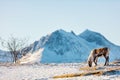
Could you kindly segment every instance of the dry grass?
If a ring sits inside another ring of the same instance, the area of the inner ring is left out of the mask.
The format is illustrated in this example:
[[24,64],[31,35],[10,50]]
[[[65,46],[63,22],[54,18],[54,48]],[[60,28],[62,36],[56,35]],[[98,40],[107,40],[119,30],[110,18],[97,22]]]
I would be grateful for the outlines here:
[[112,68],[108,68],[105,70],[101,69],[103,70],[97,70],[97,68],[95,67],[92,68],[87,67],[81,68],[79,69],[81,70],[85,70],[86,69],[88,70],[82,73],[69,74],[65,74],[52,77],[55,79],[58,78],[68,78],[72,77],[85,76],[94,75],[99,76],[104,74],[108,72],[112,72],[118,70],[120,70],[120,67]]
[[120,62],[120,60],[118,60],[111,63],[112,64],[119,64]]
[[80,70],[89,71],[97,70],[97,67],[89,67],[88,66],[80,68]]
[[8,67],[13,66],[20,66],[20,64],[18,63],[13,63],[8,62],[4,63],[0,63],[0,66],[4,66]]
[[65,74],[52,77],[56,79],[57,78],[65,78],[76,77],[80,76],[78,77],[82,76],[86,76],[93,75],[99,76],[103,74],[105,72],[103,71],[95,71],[91,72],[87,72],[81,73],[69,74]]
[[82,74],[64,74],[62,75],[52,77],[55,78],[67,78],[71,77],[82,76]]

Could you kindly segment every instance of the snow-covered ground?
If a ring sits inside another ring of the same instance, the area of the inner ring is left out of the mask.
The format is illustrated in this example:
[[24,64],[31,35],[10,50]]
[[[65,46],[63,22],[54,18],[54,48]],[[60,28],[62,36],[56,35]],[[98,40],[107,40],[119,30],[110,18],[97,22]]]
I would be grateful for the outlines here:
[[78,77],[68,78],[63,78],[53,79],[53,75],[54,76],[65,74],[77,73],[84,72],[79,69],[83,67],[87,65],[84,63],[73,63],[57,64],[37,64],[21,65],[9,65],[4,63],[4,65],[2,64],[0,64],[0,80],[120,80],[120,70],[118,73],[111,75],[93,76],[95,75],[87,76]]

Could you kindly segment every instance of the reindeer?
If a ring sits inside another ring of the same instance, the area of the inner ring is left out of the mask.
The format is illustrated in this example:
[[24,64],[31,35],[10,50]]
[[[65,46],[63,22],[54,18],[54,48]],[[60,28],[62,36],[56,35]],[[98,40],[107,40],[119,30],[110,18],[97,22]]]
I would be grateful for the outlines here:
[[98,57],[102,57],[103,56],[106,60],[104,66],[109,65],[109,48],[105,47],[103,48],[93,49],[90,54],[88,58],[88,62],[87,60],[89,67],[92,67],[92,62],[94,62],[97,67],[97,63]]

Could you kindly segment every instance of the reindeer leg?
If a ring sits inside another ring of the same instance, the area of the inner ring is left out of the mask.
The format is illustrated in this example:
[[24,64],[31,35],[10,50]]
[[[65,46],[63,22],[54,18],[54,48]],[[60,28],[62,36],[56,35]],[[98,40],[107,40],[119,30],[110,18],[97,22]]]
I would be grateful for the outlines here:
[[106,60],[104,66],[109,65],[109,56],[105,57]]
[[97,65],[97,57],[94,57],[94,60],[93,60],[95,64],[96,67]]
[[98,57],[96,57],[95,62],[95,63],[97,67],[97,63]]
[[107,61],[106,65],[109,65],[109,56],[107,56]]
[[106,66],[107,60],[106,56],[105,58],[106,60],[104,66]]

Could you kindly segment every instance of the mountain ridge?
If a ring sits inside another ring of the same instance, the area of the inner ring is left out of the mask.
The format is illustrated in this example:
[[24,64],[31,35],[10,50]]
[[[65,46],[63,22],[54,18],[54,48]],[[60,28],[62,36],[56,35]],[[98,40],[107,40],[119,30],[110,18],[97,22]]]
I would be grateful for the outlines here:
[[[85,31],[78,35],[83,38],[89,42],[93,42],[97,40],[93,40],[97,38],[103,38],[99,40],[99,42],[96,43],[100,45],[102,45],[100,43],[101,41],[100,40],[105,40],[109,43],[113,45],[115,45],[115,44],[111,42],[107,39],[100,33],[93,31],[92,31],[88,29],[85,30]],[[96,33],[96,37],[95,35]],[[116,46],[117,46],[117,45],[116,44]],[[119,47],[120,47],[120,46],[119,45]]]
[[[21,53],[25,53],[27,55],[29,53],[34,55],[36,51],[39,51],[39,49],[43,49],[42,53],[41,51],[40,54],[41,56],[39,60],[40,63],[60,63],[77,62],[83,62],[87,61],[87,59],[91,50],[95,48],[108,47],[110,48],[110,61],[112,61],[116,59],[120,59],[120,57],[116,55],[120,55],[120,47],[112,43],[108,40],[101,34],[100,33],[89,30],[88,29],[81,33],[82,34],[76,35],[72,30],[71,32],[67,32],[61,29],[60,29],[58,30],[57,30],[48,35],[42,37],[38,40],[26,47],[21,50]],[[37,61],[38,63],[38,58]]]
[[61,30],[57,30],[53,32],[49,35],[45,36],[41,38],[40,39],[39,41],[35,42],[34,43],[32,47],[31,52],[33,52],[40,49],[40,48],[44,48],[44,52],[43,50],[41,60],[40,62],[45,63],[49,63],[54,62],[52,63],[69,62],[79,62],[86,61],[89,54],[92,49],[96,48],[105,47],[109,47],[111,51],[109,52],[111,53],[110,56],[114,56],[115,57],[111,58],[111,61],[115,59],[116,57],[116,59],[120,58],[112,53],[115,53],[116,50],[118,54],[119,50],[120,52],[120,47],[115,45],[115,44],[112,43],[108,40],[101,34],[100,33],[89,30],[88,29],[84,31],[84,32],[79,35],[76,35],[73,31],[69,32],[63,31],[65,30],[59,29]]

